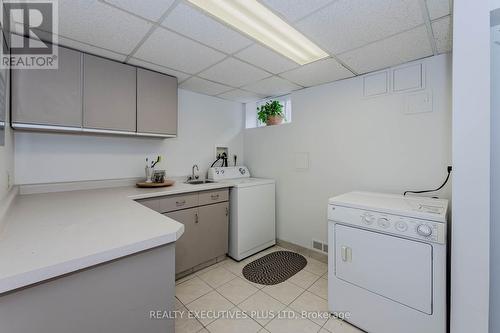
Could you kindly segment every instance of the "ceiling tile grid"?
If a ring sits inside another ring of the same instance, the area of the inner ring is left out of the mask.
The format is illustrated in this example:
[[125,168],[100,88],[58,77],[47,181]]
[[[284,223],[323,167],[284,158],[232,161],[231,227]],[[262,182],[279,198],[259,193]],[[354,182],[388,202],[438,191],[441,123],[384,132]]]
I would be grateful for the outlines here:
[[449,15],[451,12],[452,5],[451,0],[425,0],[431,21],[441,17]]
[[251,46],[242,50],[234,55],[235,57],[245,61],[256,66],[264,69],[274,74],[278,74],[285,71],[295,68],[299,66],[298,64],[271,50],[259,44],[255,44]]
[[330,3],[336,0],[289,0],[285,1],[281,0],[261,0],[259,1],[265,5],[276,13],[290,23],[294,22],[308,15]]
[[218,95],[218,97],[225,99],[242,103],[246,103],[262,99],[266,97],[268,95],[263,95],[251,92],[238,89],[236,89]]
[[452,48],[452,0],[258,0],[328,52],[332,57],[301,66],[193,7],[185,0],[73,0],[59,2],[59,44],[178,77],[179,83],[183,88],[231,100],[246,101],[290,92],[294,90],[321,84],[396,65],[428,56],[433,54],[431,42],[436,45],[435,54],[449,52]]
[[246,84],[254,82],[262,79],[271,76],[268,72],[233,58],[228,58],[198,74],[200,77],[224,84],[234,87],[240,87]]
[[392,66],[433,55],[431,44],[428,37],[426,27],[423,25],[419,27],[391,37],[359,48],[339,55],[338,57],[357,72],[362,74]]
[[151,23],[119,10],[104,3],[99,2],[95,0],[74,0],[70,1],[59,1],[59,34],[78,41],[114,51],[118,53],[129,54],[149,30],[152,26]]
[[192,77],[185,81],[179,86],[181,89],[185,89],[196,92],[209,95],[217,95],[228,91],[234,88],[220,84],[196,77]]
[[62,45],[66,47],[78,50],[99,56],[118,61],[123,62],[127,58],[127,54],[122,54],[103,48],[87,44],[68,38],[64,36],[58,35],[58,44]]
[[248,85],[243,86],[244,89],[250,91],[263,95],[268,96],[276,96],[285,94],[295,90],[301,89],[303,87],[276,76],[272,76],[274,77],[267,78],[257,82],[252,83]]
[[196,73],[220,61],[226,57],[224,54],[167,30],[162,28],[157,28],[141,46],[133,56],[137,58],[155,63],[160,65],[192,74]]
[[354,74],[343,66],[333,58],[330,58],[321,60],[311,63],[290,71],[280,74],[280,76],[290,81],[303,86],[308,87],[346,78],[355,76]]
[[130,58],[127,62],[128,64],[152,70],[172,76],[177,77],[179,83],[180,83],[192,76],[189,74],[177,71],[160,65],[135,58]]
[[[176,0],[149,0],[145,1],[131,0],[101,0],[122,9],[152,21],[156,21],[160,19],[160,18],[175,1]],[[144,4],[147,3],[147,5]]]
[[423,24],[423,15],[418,0],[338,0],[323,9],[296,23],[297,28],[332,54],[342,53],[407,30]]
[[226,53],[230,54],[250,45],[254,42],[234,30],[229,28],[187,4],[179,3],[169,14],[162,23],[162,25],[172,30],[196,40]]
[[432,22],[432,28],[437,49],[438,53],[443,53],[450,52],[452,48],[452,21],[451,16],[446,16]]

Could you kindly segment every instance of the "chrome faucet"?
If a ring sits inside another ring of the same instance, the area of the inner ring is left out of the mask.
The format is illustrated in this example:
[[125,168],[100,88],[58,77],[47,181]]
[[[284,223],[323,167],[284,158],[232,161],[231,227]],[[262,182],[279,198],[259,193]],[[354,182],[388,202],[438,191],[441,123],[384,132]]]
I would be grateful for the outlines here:
[[187,179],[190,180],[198,179],[200,177],[197,175],[195,175],[195,168],[198,172],[199,170],[198,164],[197,166],[196,164],[192,166],[192,173],[190,177]]

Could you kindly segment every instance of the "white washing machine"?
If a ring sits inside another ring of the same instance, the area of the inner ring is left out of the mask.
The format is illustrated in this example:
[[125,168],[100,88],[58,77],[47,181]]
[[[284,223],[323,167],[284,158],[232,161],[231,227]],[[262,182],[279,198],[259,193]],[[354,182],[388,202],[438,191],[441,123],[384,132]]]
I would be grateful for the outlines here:
[[251,178],[249,170],[244,166],[236,167],[220,167],[210,168],[208,174],[209,179],[219,182],[227,182],[233,185],[230,189],[230,211],[229,234],[229,255],[234,259],[239,261],[258,252],[276,244],[275,207],[275,181],[271,179],[255,178]]
[[332,313],[339,312],[349,312],[348,322],[370,333],[447,333],[447,222],[448,200],[362,192],[352,192],[329,199],[328,211],[329,255],[328,297],[329,309]]

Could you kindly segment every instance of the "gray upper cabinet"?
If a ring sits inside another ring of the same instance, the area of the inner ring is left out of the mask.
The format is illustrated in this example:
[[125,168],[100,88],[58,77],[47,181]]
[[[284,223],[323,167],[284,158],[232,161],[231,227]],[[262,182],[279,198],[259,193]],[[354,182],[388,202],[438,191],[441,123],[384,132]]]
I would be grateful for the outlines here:
[[59,60],[58,69],[40,69],[12,70],[12,123],[22,123],[26,124],[59,126],[80,128],[82,124],[82,65],[82,53],[61,47],[59,47]]
[[59,132],[90,133],[102,133],[137,136],[164,137],[175,137],[177,133],[177,111],[178,105],[177,78],[159,73],[54,45],[58,50],[58,69],[44,69],[12,70],[11,81],[11,97],[12,127],[21,130]]
[[83,101],[83,128],[117,131],[136,132],[136,68],[131,66],[91,55],[84,54],[84,78]]
[[177,135],[177,110],[178,106],[177,95],[177,78],[139,68],[137,70],[137,133],[143,133],[169,135]]

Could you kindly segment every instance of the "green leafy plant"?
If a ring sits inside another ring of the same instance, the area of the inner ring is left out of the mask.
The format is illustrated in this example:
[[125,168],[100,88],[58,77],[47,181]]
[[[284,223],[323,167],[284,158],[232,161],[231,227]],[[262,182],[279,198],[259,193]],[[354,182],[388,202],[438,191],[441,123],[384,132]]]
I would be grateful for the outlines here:
[[258,120],[263,123],[267,123],[268,119],[271,117],[279,117],[284,118],[283,107],[283,106],[279,101],[275,100],[271,100],[271,101],[266,102],[266,104],[261,106],[262,107],[257,107],[257,112],[258,110],[257,116]]

